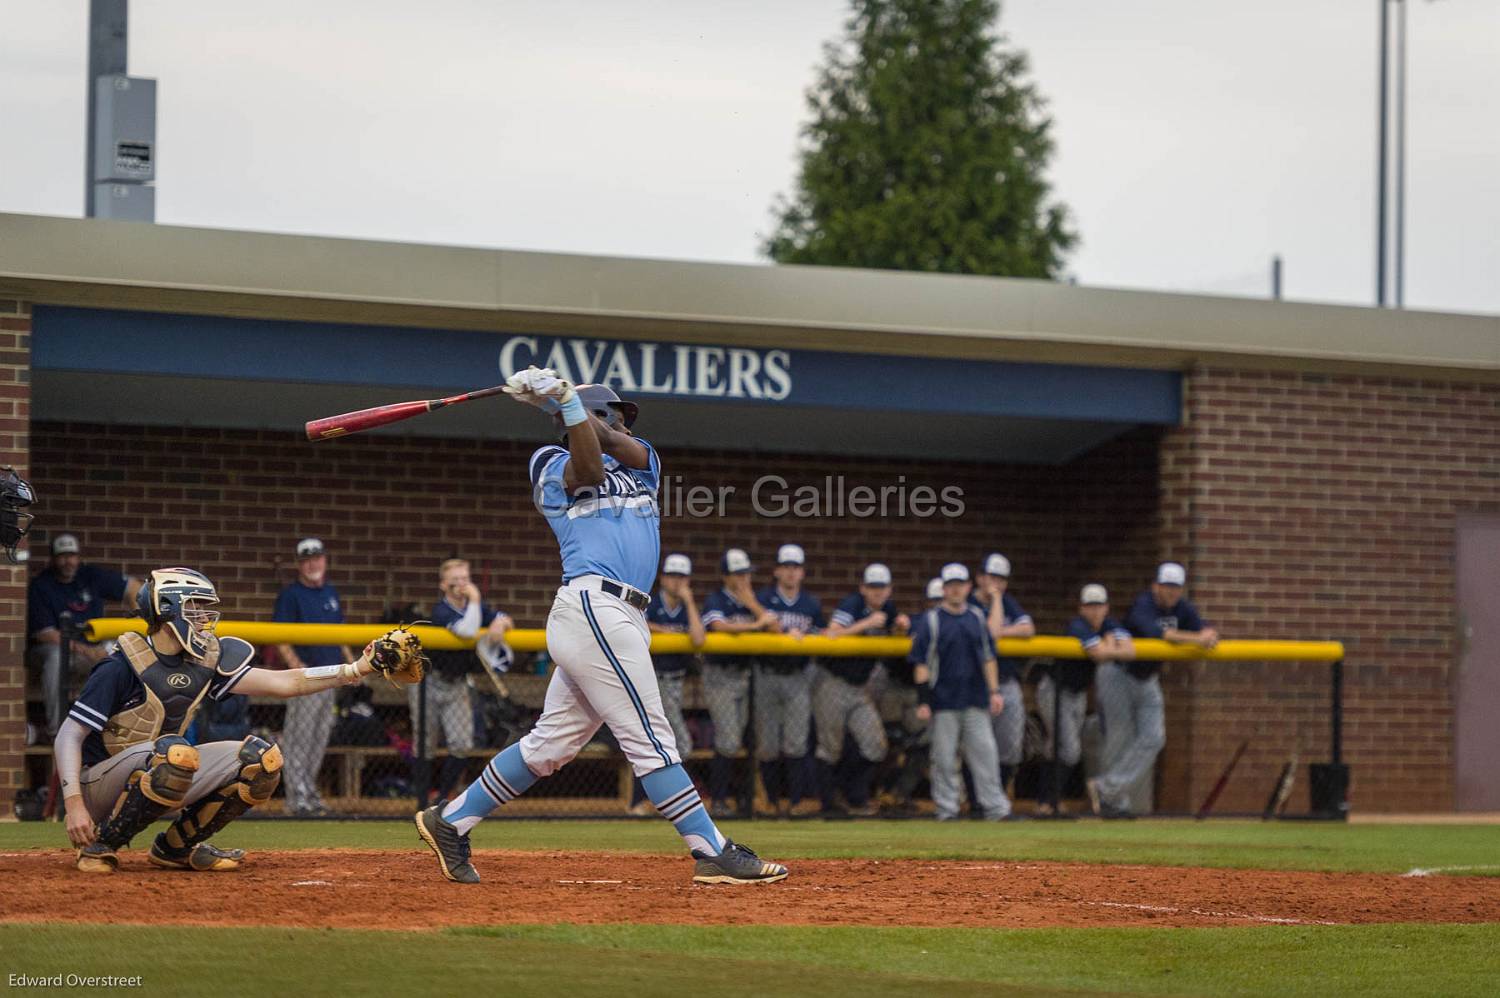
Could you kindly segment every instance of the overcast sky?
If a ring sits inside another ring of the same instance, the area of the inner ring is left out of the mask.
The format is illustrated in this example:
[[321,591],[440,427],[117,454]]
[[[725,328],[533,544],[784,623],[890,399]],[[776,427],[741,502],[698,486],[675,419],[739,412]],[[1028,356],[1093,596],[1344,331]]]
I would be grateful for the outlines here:
[[[263,0],[253,5],[212,0],[136,0],[131,4],[130,73],[158,79],[158,222],[522,249],[755,263],[775,195],[790,188],[804,103],[824,42],[840,33],[846,5],[835,0],[506,2],[502,0]],[[1265,295],[1271,254],[1284,255],[1288,298],[1369,304],[1373,297],[1377,6],[1367,0],[1142,0],[1012,0],[1003,4],[1001,28],[1032,57],[1033,78],[1052,104],[1058,149],[1050,175],[1083,237],[1067,268],[1082,284]],[[1410,9],[1407,305],[1500,313],[1500,1],[1421,0]],[[81,215],[87,0],[0,0],[0,211]]]

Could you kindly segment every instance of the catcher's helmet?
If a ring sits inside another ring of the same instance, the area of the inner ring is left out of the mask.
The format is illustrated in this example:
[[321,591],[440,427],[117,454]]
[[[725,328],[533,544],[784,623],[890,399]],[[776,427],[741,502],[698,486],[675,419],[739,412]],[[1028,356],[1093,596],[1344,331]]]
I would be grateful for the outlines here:
[[218,642],[213,632],[219,618],[219,598],[212,582],[202,573],[186,568],[177,567],[154,570],[137,595],[137,608],[145,620],[149,634],[164,625],[171,628],[189,657],[201,661]]
[[34,517],[26,509],[35,503],[35,494],[29,483],[8,466],[0,467],[0,546],[4,549],[9,560],[13,563],[17,562],[16,547],[29,529]]
[[[627,428],[633,426],[640,409],[635,403],[623,400],[608,386],[596,384],[577,385],[575,391],[587,410],[610,426],[622,425]],[[560,435],[565,439],[567,430],[560,413],[554,413],[554,422]]]

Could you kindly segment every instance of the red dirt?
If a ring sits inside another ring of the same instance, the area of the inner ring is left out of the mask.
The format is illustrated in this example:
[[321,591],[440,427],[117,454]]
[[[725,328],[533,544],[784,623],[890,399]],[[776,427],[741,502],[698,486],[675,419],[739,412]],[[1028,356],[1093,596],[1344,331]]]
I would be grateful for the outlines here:
[[72,869],[70,852],[12,853],[0,859],[0,921],[136,921],[153,923],[418,928],[463,924],[526,923],[828,924],[1026,927],[1096,925],[1190,926],[1277,923],[1500,922],[1500,878],[1431,877],[1073,864],[952,861],[797,860],[784,883],[743,887],[692,886],[690,860],[676,857],[592,853],[481,851],[475,857],[485,883],[470,887],[443,882],[431,854],[349,850],[254,853],[243,870],[219,875],[164,871],[147,866],[142,850],[131,850],[116,875],[84,875]]

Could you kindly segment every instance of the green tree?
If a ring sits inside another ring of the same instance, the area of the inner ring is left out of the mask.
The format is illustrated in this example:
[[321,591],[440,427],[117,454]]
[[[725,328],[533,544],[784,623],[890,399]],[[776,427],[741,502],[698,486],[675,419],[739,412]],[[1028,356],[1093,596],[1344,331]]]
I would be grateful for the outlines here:
[[853,0],[843,39],[825,46],[825,64],[807,97],[812,120],[804,127],[800,171],[794,195],[777,199],[775,230],[761,248],[775,262],[1047,278],[1058,276],[1064,254],[1075,242],[1066,207],[1051,200],[1044,172],[1053,147],[1043,99],[1026,79],[1027,59],[995,31],[1000,7],[995,0]]

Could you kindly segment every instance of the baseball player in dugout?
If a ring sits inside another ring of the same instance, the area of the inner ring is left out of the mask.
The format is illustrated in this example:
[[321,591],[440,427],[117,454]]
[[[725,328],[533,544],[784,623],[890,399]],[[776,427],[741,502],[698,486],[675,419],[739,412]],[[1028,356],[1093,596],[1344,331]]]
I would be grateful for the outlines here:
[[[285,755],[287,788],[285,794],[289,814],[302,817],[322,817],[330,813],[318,790],[318,776],[335,719],[335,694],[331,689],[287,705],[279,743]],[[328,556],[321,539],[305,538],[296,545],[297,578],[279,593],[273,612],[273,621],[283,623],[344,623],[344,614],[339,594],[327,579]],[[348,647],[320,645],[304,646],[278,645],[281,661],[288,667],[333,666],[351,662],[354,656]]]
[[910,656],[921,701],[919,716],[931,723],[931,787],[938,820],[954,820],[959,814],[959,752],[973,775],[975,801],[971,801],[988,820],[1005,820],[1011,813],[1011,804],[1000,783],[992,718],[1000,716],[1005,706],[1000,690],[994,645],[983,613],[969,602],[972,585],[966,565],[951,562],[941,569],[944,596],[940,605],[923,613],[914,624]]
[[119,867],[118,851],[156,820],[176,811],[175,821],[154,839],[147,858],[155,866],[196,871],[224,871],[239,868],[244,858],[243,850],[219,848],[207,841],[231,821],[270,799],[281,777],[281,749],[256,736],[192,746],[183,736],[201,705],[236,693],[296,698],[356,683],[375,669],[374,641],[355,662],[282,671],[251,668],[254,648],[242,639],[216,637],[219,595],[207,576],[186,567],[154,570],[137,594],[137,607],[147,626],[145,636],[130,631],[119,638],[119,649],[99,662],[59,728],[54,748],[70,841],[79,848],[76,867],[85,872],[110,873]]
[[[821,805],[813,791],[808,755],[812,713],[810,658],[805,655],[760,656],[754,667],[753,689],[756,730],[756,755],[767,800],[779,817],[816,812]],[[761,606],[778,618],[780,633],[797,639],[822,630],[827,624],[819,600],[804,590],[805,552],[798,544],[784,544],[778,549],[774,584],[763,589],[756,597]]]
[[[706,631],[691,589],[692,563],[686,554],[674,553],[664,558],[657,589],[646,612],[647,626],[652,633],[687,634],[696,649],[705,642]],[[682,709],[684,684],[693,654],[652,654],[664,712],[673,731],[679,756],[687,757],[694,747]],[[645,817],[654,811],[639,780],[635,780],[630,813]]]
[[1046,671],[1037,686],[1037,710],[1049,734],[1048,745],[1052,769],[1042,781],[1039,811],[1044,814],[1057,814],[1061,805],[1055,792],[1081,757],[1081,733],[1086,714],[1088,693],[1097,664],[1125,661],[1135,658],[1130,633],[1110,615],[1107,590],[1100,584],[1089,584],[1082,587],[1077,613],[1068,624],[1065,633],[1077,639],[1088,657],[1084,659],[1057,659]]
[[[703,670],[703,689],[714,731],[713,756],[710,766],[709,783],[712,813],[719,817],[733,813],[729,801],[736,758],[742,750],[745,730],[749,719],[751,656],[730,654],[705,656]],[[780,632],[780,619],[761,605],[752,589],[753,563],[743,548],[729,548],[720,559],[722,586],[705,600],[703,615],[704,626],[710,631],[725,633]],[[751,779],[742,781],[738,808],[740,815],[748,817],[750,812]]]
[[[433,791],[444,800],[458,787],[467,764],[467,753],[475,747],[474,721],[468,682],[470,676],[486,667],[479,649],[429,651],[432,667],[424,683],[408,687],[408,700],[413,734],[416,738],[425,686],[425,713],[426,755],[430,760],[435,754],[440,731],[449,753],[438,773]],[[430,618],[433,625],[446,628],[460,638],[479,638],[483,647],[502,651],[504,672],[509,665],[509,651],[504,644],[504,633],[512,627],[511,618],[483,602],[481,593],[471,579],[470,564],[461,558],[446,559],[439,567],[440,598],[433,607]]]
[[[820,659],[812,697],[817,736],[816,752],[825,811],[836,811],[834,796],[836,774],[842,762],[846,731],[857,749],[856,758],[847,761],[844,792],[852,814],[872,817],[878,810],[871,802],[870,789],[875,767],[886,757],[888,746],[884,725],[869,685],[877,664],[874,658],[830,656]],[[853,635],[872,637],[906,633],[911,625],[907,615],[900,613],[892,599],[892,576],[889,568],[878,562],[865,567],[859,589],[839,603],[826,630],[830,637]]]
[[[970,597],[985,613],[989,632],[993,639],[1033,637],[1036,632],[1033,620],[1008,590],[1011,574],[1011,563],[1004,554],[992,553],[985,558],[977,579],[976,597]],[[1000,691],[1005,703],[1004,710],[992,721],[998,754],[1001,787],[1008,795],[1012,779],[1023,758],[1026,715],[1020,674],[1026,660],[1001,655],[998,659]]]
[[674,825],[695,861],[693,881],[705,884],[771,882],[786,878],[786,867],[759,859],[752,850],[728,841],[712,820],[681,763],[672,729],[666,717],[649,651],[650,633],[645,617],[659,557],[661,459],[651,445],[630,433],[639,409],[604,385],[574,386],[551,370],[531,368],[508,377],[505,391],[515,400],[551,414],[560,443],[542,446],[531,457],[528,468],[534,505],[556,535],[561,551],[562,579],[546,623],[547,650],[555,664],[540,719],[525,737],[497,754],[468,788],[445,806],[435,805],[414,815],[418,833],[435,853],[443,876],[458,883],[480,882],[471,860],[470,831],[486,816],[571,760],[603,724],[607,724],[659,813]]
[[[1154,659],[1103,663],[1096,672],[1096,693],[1103,729],[1102,772],[1086,784],[1093,810],[1105,818],[1133,818],[1129,801],[1132,790],[1146,778],[1165,743],[1164,701],[1158,675],[1163,663]],[[1211,649],[1218,643],[1219,633],[1204,622],[1194,605],[1184,597],[1186,570],[1180,563],[1164,562],[1158,567],[1153,584],[1136,598],[1125,619],[1125,629],[1136,638],[1154,638]]]
[[70,676],[62,675],[61,649],[63,613],[70,614],[76,624],[105,616],[106,601],[117,601],[131,607],[142,584],[140,579],[128,577],[113,569],[84,562],[80,543],[75,535],[61,532],[52,539],[49,565],[32,579],[28,587],[28,614],[29,660],[39,665],[42,673],[48,736],[54,736],[59,727],[64,683],[75,689],[74,682],[83,677],[112,650],[112,644],[73,639],[70,646]]

